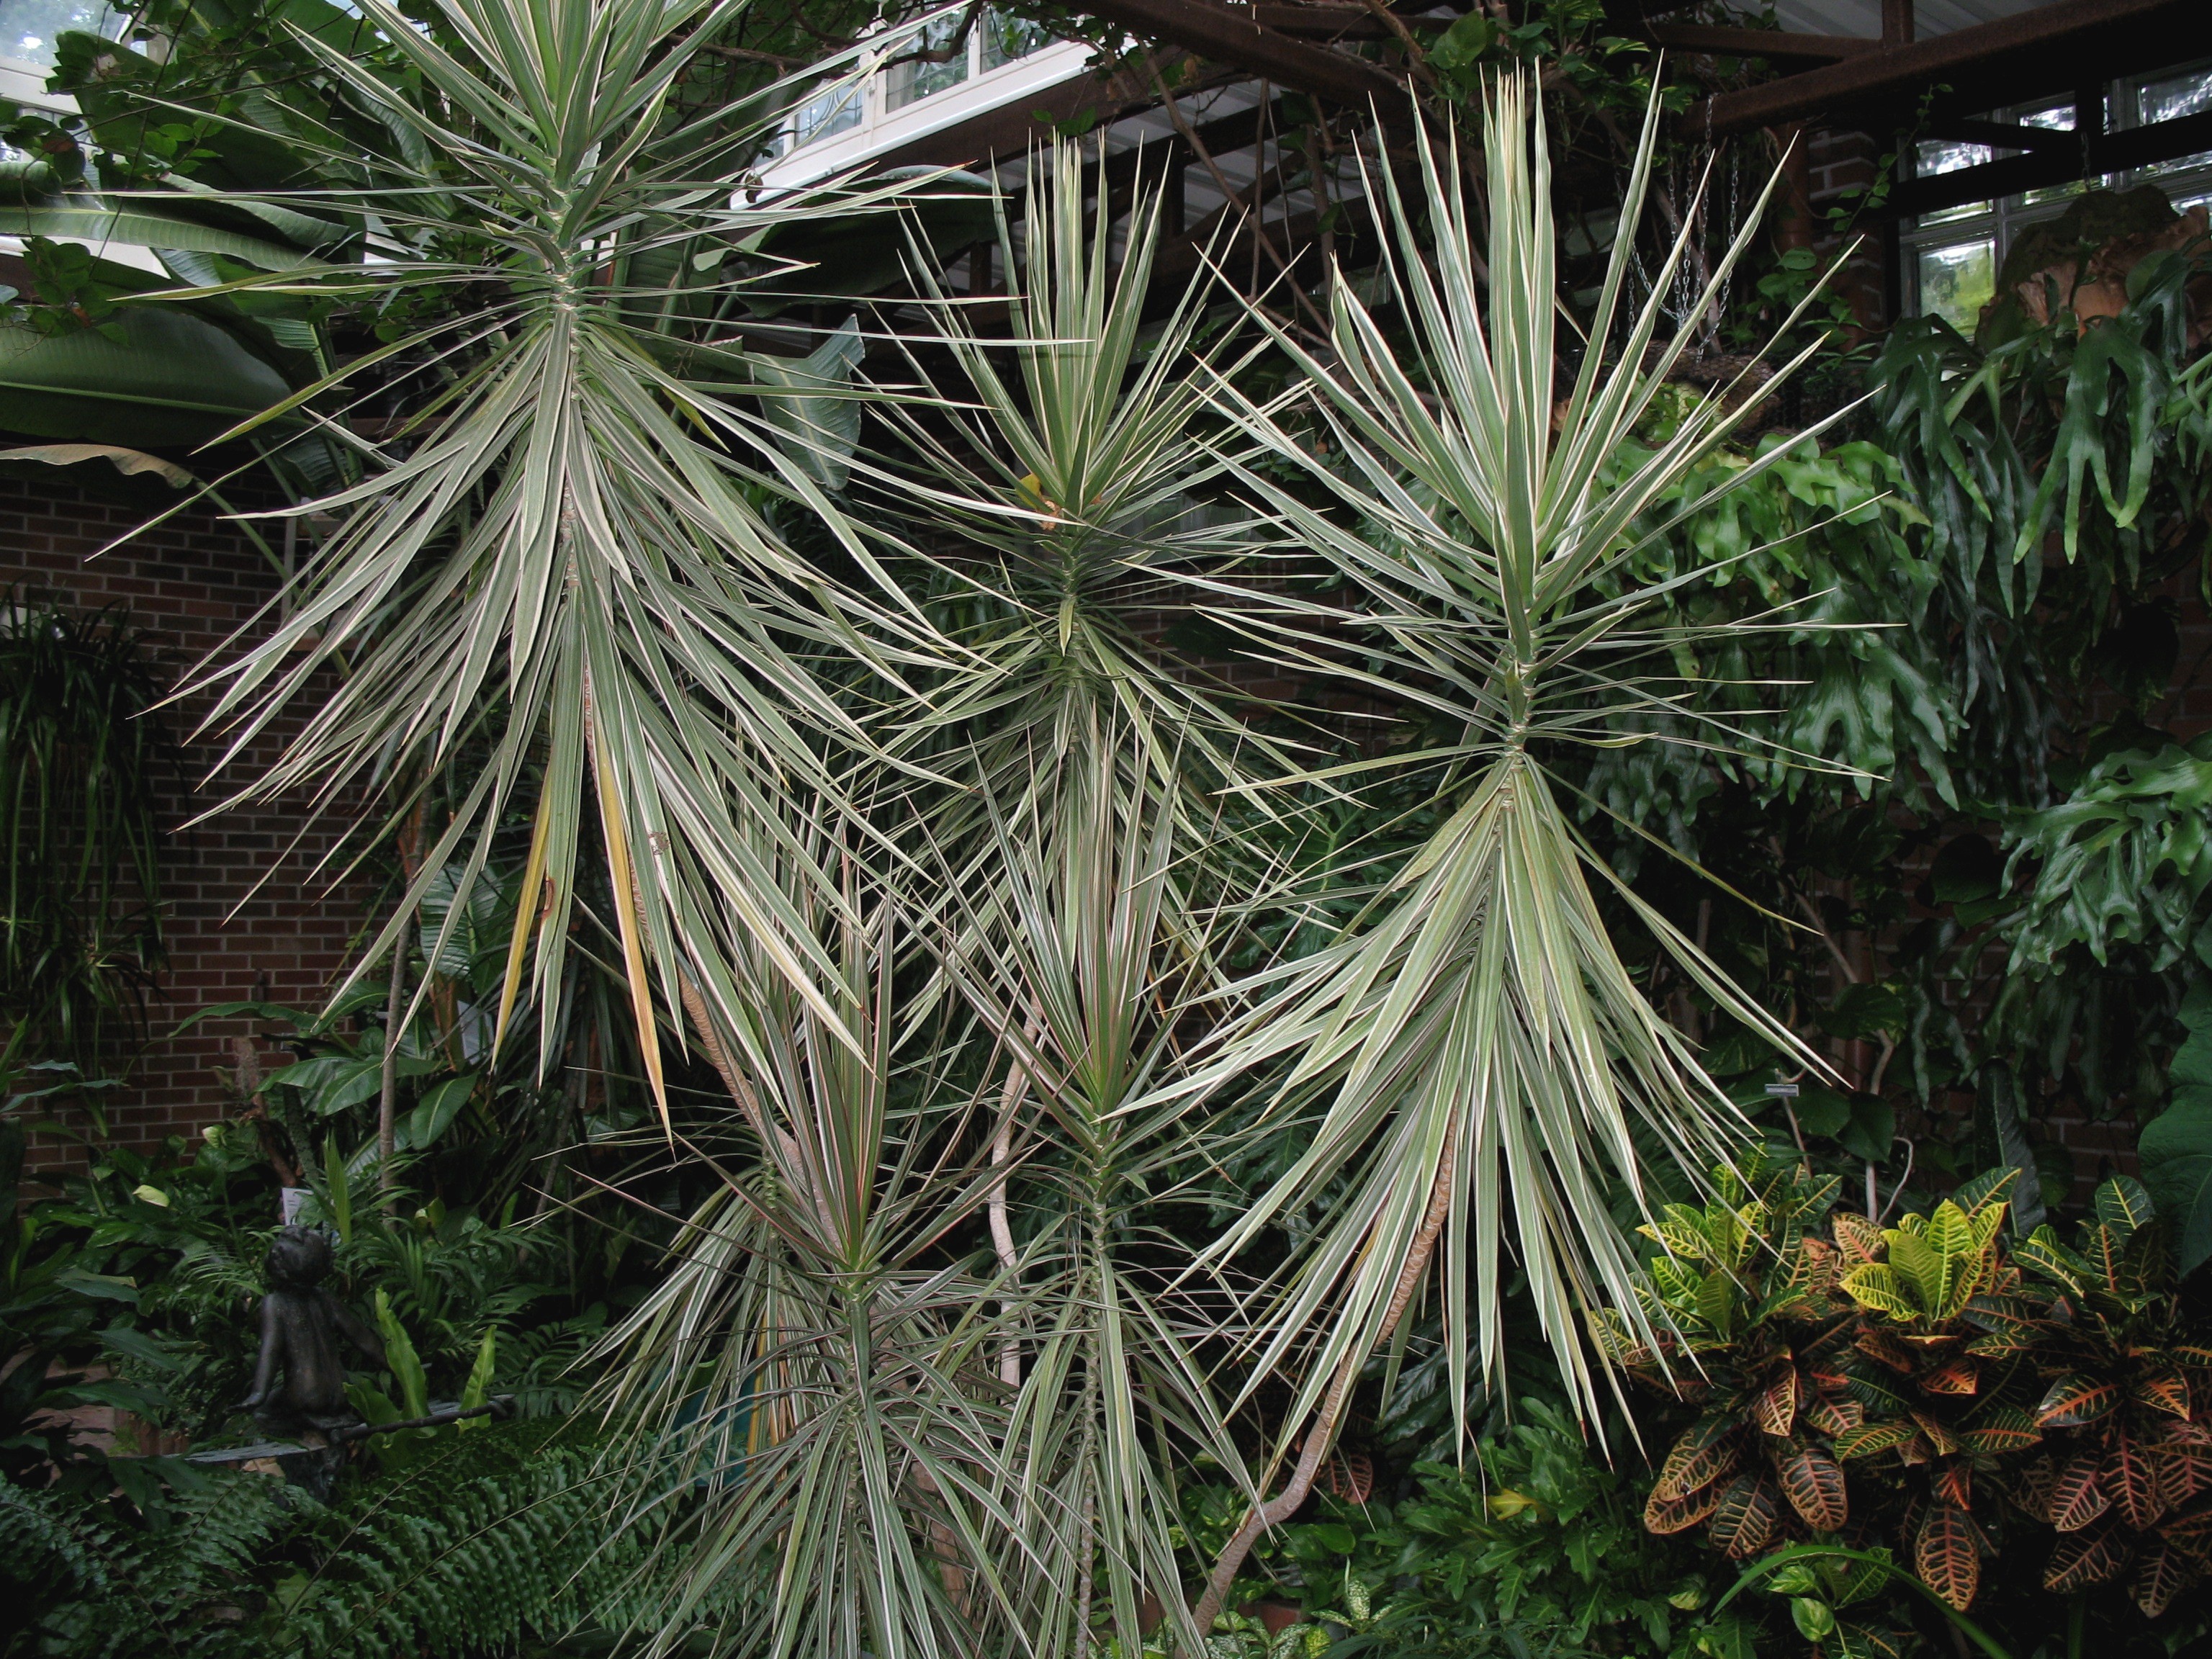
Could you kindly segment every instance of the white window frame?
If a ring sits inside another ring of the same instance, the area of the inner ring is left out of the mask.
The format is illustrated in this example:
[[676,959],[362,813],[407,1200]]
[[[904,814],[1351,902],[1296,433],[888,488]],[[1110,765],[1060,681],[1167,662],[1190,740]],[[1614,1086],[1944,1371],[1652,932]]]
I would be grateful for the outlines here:
[[[1920,285],[1920,255],[1931,251],[1988,242],[1992,246],[1992,276],[2000,271],[2015,239],[2027,228],[2060,216],[2083,188],[2126,190],[2145,183],[2158,185],[2179,208],[2212,199],[2212,150],[2062,186],[2063,193],[2033,201],[2021,192],[1979,204],[1976,212],[1948,211],[1956,216],[1923,216],[1902,226],[1899,239],[1899,285],[1902,310],[1907,314],[1925,314]],[[2195,74],[2212,78],[2212,59],[2168,68],[2109,82],[2104,89],[2109,130],[2125,130],[2142,125],[2142,94],[2147,88]],[[1995,112],[1991,118],[2008,124],[2060,106],[2060,100],[2047,100]],[[1984,149],[1984,161],[2019,152]]]
[[834,134],[794,143],[796,112],[777,156],[758,169],[759,187],[771,191],[834,175],[984,112],[1028,100],[1088,73],[1095,49],[1083,41],[1048,41],[1023,57],[985,69],[982,59],[985,28],[981,19],[968,36],[968,76],[956,84],[890,107],[889,61],[911,47],[927,26],[965,9],[956,4],[914,21],[884,39],[862,63],[854,94],[860,100],[860,120],[851,127]]

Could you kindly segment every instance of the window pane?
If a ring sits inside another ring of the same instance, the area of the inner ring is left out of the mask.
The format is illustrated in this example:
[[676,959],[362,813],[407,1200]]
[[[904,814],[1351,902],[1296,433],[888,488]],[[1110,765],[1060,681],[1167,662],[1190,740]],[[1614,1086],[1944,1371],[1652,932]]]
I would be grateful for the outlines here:
[[1917,216],[1916,223],[1922,225],[1941,224],[1987,215],[1992,204],[1985,200],[1927,211]]
[[111,10],[104,0],[0,0],[0,55],[45,66],[52,66],[56,36],[68,31],[91,32],[111,37],[118,33],[125,18]]
[[967,15],[964,9],[945,15],[927,23],[896,56],[916,52],[951,52],[947,62],[909,61],[893,65],[887,80],[886,107],[893,110],[957,85],[967,79],[970,44],[961,37],[961,26]]
[[[1936,176],[1994,160],[1994,152],[1985,145],[1946,141],[1928,141],[1917,144],[1915,160],[1915,175],[1923,178]],[[1988,212],[1990,204],[1984,200],[1934,210],[1920,216],[1919,223],[1943,222]]]
[[794,147],[852,130],[861,124],[863,87],[858,83],[831,89],[801,104],[794,124]]
[[1917,261],[1920,309],[1923,313],[1942,316],[1962,333],[1972,334],[1981,308],[1993,296],[1995,272],[1994,243],[1984,240],[1919,251]]
[[[2075,129],[2075,107],[2069,101],[2021,113],[2016,117],[2020,125],[2047,130],[2070,132]],[[2060,200],[2081,192],[2087,187],[2082,180],[2071,180],[2027,192],[2022,199],[2028,204]]]
[[1049,43],[1050,36],[1042,24],[993,9],[985,13],[982,65],[985,70],[1022,58]]
[[1994,159],[1994,151],[1987,145],[1948,141],[1921,142],[1917,147],[1916,172],[1919,177],[1933,176],[1987,162]]
[[2198,112],[2212,107],[2212,70],[2205,70],[2147,84],[2141,89],[2141,123],[2146,125]]

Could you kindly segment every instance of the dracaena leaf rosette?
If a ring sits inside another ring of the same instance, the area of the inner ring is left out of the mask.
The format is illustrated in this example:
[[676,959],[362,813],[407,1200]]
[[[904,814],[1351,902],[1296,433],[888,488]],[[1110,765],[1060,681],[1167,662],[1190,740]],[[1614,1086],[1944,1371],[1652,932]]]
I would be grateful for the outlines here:
[[1164,661],[1158,620],[1194,598],[1193,579],[1231,568],[1255,545],[1249,523],[1207,514],[1199,501],[1222,471],[1200,439],[1210,420],[1205,356],[1194,345],[1203,290],[1187,286],[1164,319],[1148,319],[1164,196],[1140,179],[1123,233],[1117,236],[1109,191],[1090,210],[1083,153],[1065,143],[1031,158],[1019,242],[998,202],[1006,293],[984,319],[921,273],[931,321],[911,342],[917,378],[934,380],[943,395],[888,400],[883,412],[906,441],[901,464],[874,463],[854,494],[903,521],[905,537],[937,572],[934,617],[965,654],[924,707],[886,721],[902,755],[953,787],[921,798],[931,845],[921,866],[937,868],[979,927],[998,926],[972,896],[991,882],[1000,846],[990,822],[1031,821],[1054,834],[1065,819],[1053,799],[1084,752],[1103,744],[1114,763],[1102,776],[1115,811],[1136,820],[1167,819],[1176,842],[1163,900],[1170,921],[1231,878],[1250,887],[1255,849],[1224,830],[1224,789],[1286,764],[1227,707],[1196,666]]
[[[1619,1308],[1648,1347],[1654,1334],[1632,1291],[1635,1261],[1609,1201],[1616,1183],[1642,1203],[1641,1137],[1692,1172],[1725,1160],[1741,1143],[1739,1115],[1636,985],[1608,934],[1595,888],[1611,878],[1562,812],[1540,757],[1545,745],[1603,737],[1619,714],[1690,706],[1637,671],[1670,636],[1640,624],[1664,591],[1636,585],[1632,556],[1656,531],[1645,517],[1741,420],[1725,391],[1696,401],[1674,432],[1632,469],[1610,465],[1689,343],[1661,337],[1662,301],[1684,252],[1677,240],[1640,310],[1626,302],[1657,116],[1652,109],[1596,306],[1582,325],[1588,350],[1567,349],[1542,118],[1527,82],[1507,77],[1489,88],[1482,118],[1489,227],[1484,258],[1459,163],[1419,140],[1417,198],[1385,170],[1378,189],[1398,256],[1389,270],[1395,328],[1336,280],[1327,360],[1282,331],[1275,342],[1305,372],[1303,385],[1265,407],[1224,386],[1222,405],[1239,438],[1267,452],[1270,471],[1224,459],[1243,489],[1362,599],[1352,611],[1283,600],[1270,627],[1287,661],[1340,665],[1349,628],[1381,665],[1351,677],[1460,726],[1462,740],[1413,757],[1443,776],[1439,827],[1344,938],[1250,986],[1258,1007],[1232,1024],[1212,1075],[1270,1074],[1281,1109],[1318,1113],[1301,1157],[1219,1239],[1217,1253],[1239,1251],[1297,1211],[1313,1226],[1284,1285],[1255,1370],[1266,1376],[1297,1358],[1305,1370],[1290,1422],[1310,1425],[1301,1469],[1324,1443],[1356,1368],[1401,1319],[1436,1258],[1455,1398],[1477,1370],[1494,1382],[1505,1352],[1499,1304],[1511,1254],[1568,1378],[1588,1405],[1600,1387],[1581,1333],[1588,1310]],[[1794,1041],[1665,920],[1616,883],[1615,895],[1721,1009],[1789,1048]],[[1657,515],[1671,524],[1710,500],[1695,492]],[[1723,282],[1753,234],[1749,227],[1712,275]],[[1755,461],[1713,492],[1759,474]]]
[[[737,207],[728,182],[760,146],[763,120],[741,110],[684,112],[673,89],[739,5],[634,0],[445,0],[428,28],[370,0],[362,9],[404,72],[359,64],[311,35],[300,40],[350,100],[399,137],[387,152],[325,159],[335,183],[295,197],[371,227],[366,264],[252,279],[246,287],[379,307],[392,338],[261,417],[307,410],[356,452],[357,481],[296,509],[320,534],[282,603],[199,681],[236,757],[294,714],[305,719],[278,760],[241,793],[249,800],[301,791],[327,808],[358,792],[404,809],[408,789],[440,773],[454,809],[419,860],[423,874],[457,868],[462,909],[503,819],[520,811],[535,817],[520,908],[500,1025],[527,980],[538,993],[559,982],[581,871],[599,864],[651,1085],[663,1092],[655,1006],[726,1042],[743,1015],[734,960],[757,945],[833,1031],[840,1030],[817,984],[835,970],[793,892],[836,908],[842,892],[782,806],[798,799],[833,817],[844,807],[825,755],[861,739],[816,661],[882,673],[918,625],[808,464],[763,408],[786,384],[754,375],[718,324],[743,301],[733,246],[808,205]],[[838,572],[794,555],[757,505],[769,496],[796,503],[832,531]],[[398,428],[370,443],[345,422],[373,394],[400,398]]]
[[[705,1626],[732,1650],[823,1659],[934,1659],[1006,1638],[1026,1495],[1003,1477],[1008,1410],[997,1386],[991,1285],[939,1245],[985,1202],[988,1170],[960,1149],[993,1138],[963,1133],[961,1115],[935,1109],[950,1053],[899,1012],[891,986],[910,944],[897,898],[852,876],[835,908],[811,895],[811,875],[785,854],[779,868],[793,906],[814,923],[830,968],[802,995],[759,945],[733,953],[744,1012],[730,1051],[713,1053],[750,1133],[689,1150],[716,1177],[716,1189],[684,1219],[664,1277],[605,1346],[622,1360],[604,1395],[623,1432],[614,1457],[644,1475],[629,1524],[658,1529],[657,1553],[683,1561],[637,1608],[638,1633],[665,1647]],[[809,862],[857,867],[816,848]]]
[[1000,218],[1007,295],[985,314],[928,286],[931,325],[913,342],[915,367],[940,393],[887,401],[884,412],[907,441],[900,459],[856,458],[854,495],[884,506],[938,574],[932,616],[965,653],[923,708],[890,720],[901,761],[929,775],[905,792],[913,819],[895,834],[915,889],[939,896],[928,1002],[993,1048],[981,1091],[1001,1125],[993,1148],[1003,1174],[990,1204],[1000,1385],[1011,1398],[1001,1475],[1021,1523],[1002,1574],[1024,1636],[1045,1653],[1082,1650],[1097,1623],[1132,1651],[1144,1644],[1147,1595],[1167,1607],[1179,1640],[1195,1648],[1206,1626],[1179,1595],[1177,1478],[1196,1461],[1244,1480],[1203,1349],[1235,1322],[1232,1302],[1203,1277],[1172,1284],[1160,1268],[1180,1248],[1154,1218],[1194,1145],[1179,1097],[1159,1098],[1182,1066],[1175,1030],[1192,1000],[1220,994],[1220,910],[1262,884],[1259,853],[1230,830],[1240,785],[1285,764],[1191,671],[1176,672],[1146,629],[1252,545],[1249,525],[1206,515],[1198,503],[1222,468],[1200,438],[1212,416],[1196,289],[1148,320],[1163,198],[1139,179],[1125,235],[1116,238],[1110,202],[1089,209],[1083,155],[1065,143],[1031,160],[1020,240]]
[[1141,739],[1122,733],[1072,754],[1056,793],[991,825],[999,873],[994,891],[974,901],[1003,911],[992,923],[971,915],[948,966],[963,1000],[1005,1054],[988,1072],[1002,1127],[993,1154],[1004,1176],[988,1206],[998,1273],[1000,1380],[1011,1395],[1006,1445],[1008,1504],[1022,1516],[1021,1552],[1007,1572],[1040,1653],[1079,1652],[1108,1632],[1128,1652],[1144,1645],[1147,1595],[1161,1602],[1177,1642],[1197,1652],[1204,1637],[1181,1593],[1179,1480],[1202,1463],[1206,1479],[1250,1483],[1209,1375],[1212,1350],[1237,1324],[1235,1298],[1205,1275],[1177,1279],[1170,1267],[1185,1249],[1173,1218],[1179,1185],[1192,1178],[1193,1129],[1159,1085],[1183,1064],[1176,1026],[1195,986],[1211,989],[1212,946],[1176,933],[1214,920],[1171,902],[1178,833],[1168,815],[1133,817],[1118,809],[1114,774],[1125,758],[1151,769]]

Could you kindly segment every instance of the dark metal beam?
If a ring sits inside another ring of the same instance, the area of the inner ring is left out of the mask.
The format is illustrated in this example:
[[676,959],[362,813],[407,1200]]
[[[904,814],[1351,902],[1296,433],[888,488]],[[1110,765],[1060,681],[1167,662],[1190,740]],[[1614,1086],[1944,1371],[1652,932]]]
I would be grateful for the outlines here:
[[1622,34],[1640,35],[1653,20],[1668,14],[1686,9],[1699,0],[1601,0],[1601,9],[1609,27]]
[[2069,150],[2031,153],[1898,184],[1893,190],[1883,210],[1892,215],[1919,214],[2147,165],[2212,149],[2212,112],[2203,112],[2112,133],[2087,135]]
[[[1249,11],[1262,25],[1287,33],[1310,38],[1349,38],[1396,39],[1396,33],[1372,9],[1357,0],[1228,0],[1234,8]],[[1433,15],[1443,9],[1463,15],[1474,0],[1388,0],[1385,9],[1407,22],[1438,23],[1446,21]]]
[[1678,118],[1680,131],[1698,137],[1717,136],[1869,106],[1908,111],[1927,93],[1948,86],[1953,107],[1973,109],[2072,88],[2086,79],[2185,60],[2212,49],[2212,6],[2201,0],[2059,0],[2009,17],[1903,44],[1887,44],[1833,64],[1705,100]]
[[1260,3],[1234,8],[1249,14],[1261,25],[1290,35],[1310,39],[1381,39],[1391,36],[1382,21],[1364,5],[1340,3],[1272,3],[1267,0],[1260,0]]
[[1780,62],[1833,63],[1879,49],[1882,42],[1872,38],[1805,34],[1785,31],[1654,22],[1644,30],[1652,42],[1671,52],[1762,58]]
[[2067,155],[2078,154],[2083,141],[2081,135],[2073,131],[2021,125],[1995,121],[1956,117],[1932,119],[1924,130],[1928,137],[2033,152],[2050,151]]
[[1290,37],[1258,21],[1249,8],[1234,8],[1208,0],[1084,0],[1079,9],[1147,39],[1163,41],[1322,99],[1359,111],[1372,103],[1388,118],[1400,114],[1407,99],[1402,82],[1377,64]]

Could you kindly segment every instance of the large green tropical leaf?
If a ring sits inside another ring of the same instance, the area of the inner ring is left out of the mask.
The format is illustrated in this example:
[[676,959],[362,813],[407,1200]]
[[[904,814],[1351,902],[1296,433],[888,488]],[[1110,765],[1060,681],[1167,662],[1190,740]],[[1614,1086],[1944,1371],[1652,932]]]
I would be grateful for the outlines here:
[[191,198],[170,198],[162,205],[127,200],[76,198],[58,202],[0,206],[0,234],[82,242],[96,248],[116,245],[178,249],[230,258],[258,269],[274,271],[313,270],[322,263],[298,246],[194,222],[180,210],[190,206]]
[[216,325],[180,309],[127,307],[106,326],[49,335],[26,323],[0,324],[0,428],[58,438],[95,437],[135,447],[181,447],[204,443],[289,398],[295,388],[276,368]]
[[2144,1181],[2172,1234],[2179,1271],[2191,1273],[2212,1256],[2212,991],[2200,986],[2185,1003],[2179,1015],[2189,1036],[2169,1067],[2172,1092],[2167,1104],[2141,1132],[2138,1148]]

